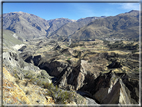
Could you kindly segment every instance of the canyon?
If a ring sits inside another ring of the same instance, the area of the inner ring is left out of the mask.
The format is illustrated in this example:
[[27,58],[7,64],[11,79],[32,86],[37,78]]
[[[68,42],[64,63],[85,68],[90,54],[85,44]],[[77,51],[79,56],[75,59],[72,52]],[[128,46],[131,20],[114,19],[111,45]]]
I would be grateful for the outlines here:
[[37,104],[47,105],[62,104],[79,106],[84,105],[88,106],[91,105],[99,106],[107,104],[114,104],[117,106],[121,106],[129,104],[135,105],[140,104],[140,81],[139,77],[140,77],[139,55],[141,54],[139,51],[139,13],[138,11],[132,10],[132,11],[109,17],[87,17],[76,21],[64,18],[60,18],[48,21],[37,16],[22,12],[7,13],[3,15],[3,55],[3,61],[2,65],[3,69],[3,104],[34,104],[39,105]]

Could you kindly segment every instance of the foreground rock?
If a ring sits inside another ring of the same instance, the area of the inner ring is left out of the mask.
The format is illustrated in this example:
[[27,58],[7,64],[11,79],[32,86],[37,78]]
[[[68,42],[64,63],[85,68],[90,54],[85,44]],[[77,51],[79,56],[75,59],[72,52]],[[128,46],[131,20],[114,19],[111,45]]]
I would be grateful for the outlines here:
[[[7,78],[4,81],[5,88],[4,89],[4,104],[45,104],[70,104],[68,105],[75,104],[87,104],[87,100],[80,95],[75,92],[68,91],[60,89],[56,86],[56,88],[52,83],[51,78],[45,70],[42,70],[32,64],[29,64],[23,61],[24,60],[20,58],[18,54],[13,51],[14,52],[9,51],[11,52],[7,52],[3,53],[3,58],[4,74],[4,78]],[[8,96],[10,93],[10,92],[14,93],[12,94],[8,97]],[[11,99],[9,103],[8,101],[9,97]],[[8,90],[9,86],[10,84],[10,90]],[[19,94],[15,94],[18,92],[19,92]],[[17,95],[19,99],[15,99],[17,98]],[[15,102],[13,101],[16,100]]]
[[[137,80],[133,79],[132,78],[130,82],[129,80],[130,78],[127,74],[123,73],[122,74],[118,73],[114,74],[116,73],[109,72],[109,73],[101,75],[95,80],[97,80],[95,85],[97,85],[97,86],[94,91],[96,93],[92,96],[94,96],[96,100],[103,104],[135,104],[139,103],[139,96],[137,92],[138,92],[139,88],[138,83],[138,78]],[[132,87],[129,87],[128,84],[130,85],[130,84],[134,86],[133,89],[134,89],[132,92]],[[135,86],[132,82],[131,81],[135,82]],[[105,78],[107,79],[102,79]],[[133,92],[133,96],[132,94]]]
[[[4,73],[3,78],[3,103],[6,104],[14,104],[18,105],[25,104],[44,104],[42,105],[50,104],[54,104],[54,102],[52,99],[51,101],[52,97],[49,102],[48,100],[50,99],[47,99],[46,98],[46,97],[42,94],[46,92],[46,90],[41,88],[41,87],[34,85],[30,84],[29,83],[26,87],[25,84],[27,80],[18,80],[11,75],[4,67],[3,70],[3,75]],[[20,84],[22,85],[19,85]]]
[[14,77],[12,77],[10,73],[4,68],[3,69],[3,103],[6,104],[26,104],[24,103],[29,104],[31,104],[29,100],[23,90],[15,83],[13,83],[14,81]]

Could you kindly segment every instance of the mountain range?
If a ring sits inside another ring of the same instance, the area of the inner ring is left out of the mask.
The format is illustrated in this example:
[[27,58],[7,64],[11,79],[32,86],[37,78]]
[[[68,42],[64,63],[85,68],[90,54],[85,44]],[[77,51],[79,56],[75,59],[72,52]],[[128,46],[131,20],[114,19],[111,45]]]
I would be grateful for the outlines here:
[[39,17],[32,14],[30,14],[22,12],[10,12],[12,13],[3,14],[3,29],[10,30],[22,37],[26,39],[28,39],[41,36],[46,35],[46,31],[44,30],[46,30],[50,27],[48,22],[45,20]]
[[89,17],[85,18],[82,18],[76,21],[77,22],[68,23],[58,29],[50,35],[48,36],[52,38],[62,37],[66,37],[71,35],[77,30],[84,26],[97,19],[101,18],[103,17]]
[[99,39],[106,38],[129,39],[137,39],[138,41],[139,35],[139,12],[137,11],[130,11],[130,12],[117,15],[118,16],[112,16],[100,19],[98,19],[92,22],[78,30],[72,35],[72,39],[73,38],[81,40],[92,39],[98,38]]
[[120,14],[115,16],[90,17],[82,18],[78,20],[73,20],[65,18],[59,18],[50,20],[46,20],[32,14],[21,12],[14,12],[3,14],[3,28],[2,32],[3,52],[2,51],[3,63],[3,102],[4,106],[8,104],[63,104],[67,106],[74,104],[76,106],[80,105],[89,106],[100,106],[103,104],[116,104],[116,106],[131,104],[140,104],[140,97],[139,92],[141,91],[139,75],[140,71],[139,66],[140,55],[139,48],[139,41],[137,41],[139,36],[139,11],[134,10],[129,12]]
[[73,20],[65,18],[59,18],[51,20],[46,20],[39,17],[35,15],[22,12],[15,12],[7,13],[3,14],[3,29],[12,31],[18,35],[26,39],[30,39],[42,37],[53,38],[55,39],[61,37],[66,37],[70,36],[72,39],[85,40],[99,38],[99,39],[108,38],[115,38],[134,39],[138,40],[139,34],[139,11],[133,10],[132,11],[114,16],[104,17],[106,16],[98,17],[90,17],[82,18],[78,20]]

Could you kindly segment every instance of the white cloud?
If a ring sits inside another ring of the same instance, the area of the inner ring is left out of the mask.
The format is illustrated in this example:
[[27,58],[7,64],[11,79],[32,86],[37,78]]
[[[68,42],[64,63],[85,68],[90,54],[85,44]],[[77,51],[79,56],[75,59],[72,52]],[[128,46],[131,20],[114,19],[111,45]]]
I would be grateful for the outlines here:
[[[108,3],[111,5],[115,5],[119,6],[119,9],[130,10],[140,10],[140,3]],[[135,1],[137,0],[133,0]]]
[[140,8],[140,4],[138,3],[121,3],[123,4],[118,4],[120,5],[122,9],[131,10],[139,10]]

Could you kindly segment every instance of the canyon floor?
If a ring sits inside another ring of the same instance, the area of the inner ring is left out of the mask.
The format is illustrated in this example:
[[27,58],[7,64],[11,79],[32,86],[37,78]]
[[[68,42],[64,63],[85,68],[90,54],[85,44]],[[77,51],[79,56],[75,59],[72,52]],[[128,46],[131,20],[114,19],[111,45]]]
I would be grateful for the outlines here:
[[[25,41],[22,45],[18,45],[11,47],[11,49],[4,47],[3,50],[3,72],[4,76],[3,85],[3,100],[4,104],[12,104],[16,103],[21,104],[51,104],[82,105],[86,105],[93,104],[97,105],[106,104],[115,104],[120,105],[135,104],[139,104],[139,69],[139,55],[138,42],[132,41],[123,41],[125,40],[117,41],[113,40],[109,41],[96,39],[93,41],[74,41],[69,45],[69,41],[58,41],[51,39],[36,39],[29,41]],[[17,89],[18,93],[13,90]],[[11,78],[10,80],[7,78]]]

